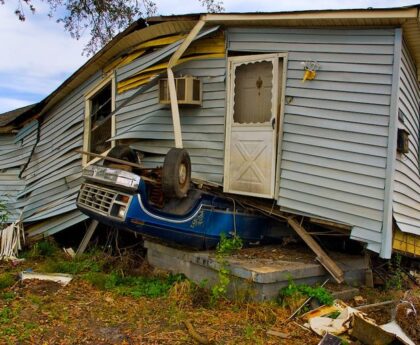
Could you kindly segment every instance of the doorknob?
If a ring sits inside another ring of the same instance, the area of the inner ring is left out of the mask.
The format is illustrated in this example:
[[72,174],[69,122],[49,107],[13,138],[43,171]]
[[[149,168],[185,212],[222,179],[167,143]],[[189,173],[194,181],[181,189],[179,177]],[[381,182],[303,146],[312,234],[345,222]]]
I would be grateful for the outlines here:
[[272,118],[271,125],[272,123],[272,128],[274,131],[275,128],[276,118]]

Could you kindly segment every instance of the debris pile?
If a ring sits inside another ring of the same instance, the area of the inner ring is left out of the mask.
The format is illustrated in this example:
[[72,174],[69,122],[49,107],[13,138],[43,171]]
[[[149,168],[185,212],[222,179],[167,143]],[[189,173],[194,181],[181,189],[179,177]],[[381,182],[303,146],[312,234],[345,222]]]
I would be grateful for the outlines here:
[[399,303],[396,308],[396,319],[386,324],[379,326],[375,321],[362,311],[352,307],[339,300],[335,300],[332,306],[322,306],[311,311],[301,316],[301,319],[306,322],[304,326],[310,329],[317,334],[323,337],[319,344],[335,344],[338,336],[349,342],[354,338],[364,345],[380,345],[397,344],[412,345],[419,344],[419,316],[417,311],[419,310],[419,297],[412,296],[408,294],[407,298]]
[[396,310],[396,314],[395,318],[397,323],[408,336],[412,339],[415,344],[420,344],[420,295],[415,295],[413,291],[409,290],[405,295],[403,301],[397,305]]

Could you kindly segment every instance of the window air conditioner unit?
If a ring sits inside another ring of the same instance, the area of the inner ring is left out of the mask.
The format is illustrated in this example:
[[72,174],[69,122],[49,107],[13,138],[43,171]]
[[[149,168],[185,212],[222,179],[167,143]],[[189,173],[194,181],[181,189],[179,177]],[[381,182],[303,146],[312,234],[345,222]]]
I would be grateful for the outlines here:
[[[185,76],[181,77],[175,78],[175,83],[176,87],[178,104],[183,105],[194,105],[201,106],[202,102],[202,97],[201,82],[198,78],[191,76]],[[170,104],[170,97],[169,92],[168,79],[159,79],[159,103],[164,104]]]

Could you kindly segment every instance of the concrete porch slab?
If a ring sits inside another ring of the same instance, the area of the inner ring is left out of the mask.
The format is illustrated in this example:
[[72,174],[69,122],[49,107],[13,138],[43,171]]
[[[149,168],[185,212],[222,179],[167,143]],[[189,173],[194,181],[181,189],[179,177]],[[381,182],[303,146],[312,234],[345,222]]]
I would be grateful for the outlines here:
[[[254,300],[264,300],[273,299],[277,296],[279,289],[287,285],[291,278],[296,284],[309,284],[322,283],[329,277],[331,282],[335,281],[324,268],[316,262],[314,254],[306,252],[302,255],[292,255],[285,248],[269,246],[269,250],[275,253],[274,257],[258,257],[258,255],[247,255],[247,248],[238,254],[227,257],[228,269],[231,274],[231,282],[227,292],[231,297],[247,295]],[[205,282],[209,288],[218,282],[218,273],[220,266],[215,257],[214,251],[194,251],[182,248],[176,248],[147,240],[143,243],[147,250],[147,258],[150,264],[160,269],[168,270],[173,273],[181,273],[198,284]],[[344,272],[346,284],[363,285],[365,280],[366,272],[370,269],[362,255],[347,255],[340,253],[330,253],[332,257]],[[260,251],[267,251],[267,247],[261,247]],[[253,252],[258,253],[259,248],[253,248]]]

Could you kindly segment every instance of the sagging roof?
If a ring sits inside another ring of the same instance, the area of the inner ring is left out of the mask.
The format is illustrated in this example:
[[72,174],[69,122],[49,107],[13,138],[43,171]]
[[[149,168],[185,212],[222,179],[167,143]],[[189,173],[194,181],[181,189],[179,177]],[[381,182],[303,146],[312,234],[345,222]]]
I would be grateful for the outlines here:
[[[103,69],[113,59],[124,54],[130,47],[160,36],[183,32],[188,33],[199,19],[203,20],[212,25],[237,26],[267,26],[312,27],[364,27],[368,26],[381,27],[385,26],[402,27],[407,44],[416,62],[419,81],[420,77],[420,4],[411,6],[394,8],[329,10],[318,10],[283,12],[226,13],[218,14],[196,13],[192,14],[152,17],[147,19],[147,23],[143,20],[136,21],[112,40],[65,81],[51,94],[42,101],[42,113],[44,113],[56,104],[66,95],[77,87],[99,70]],[[0,127],[5,125],[0,123]]]
[[13,123],[21,122],[29,116],[30,117],[35,114],[38,107],[39,103],[35,103],[30,105],[19,108],[0,114],[0,133],[7,133],[17,128]]
[[388,8],[379,8],[332,10],[317,10],[281,12],[228,13],[214,14],[192,14],[169,16],[161,16],[153,17],[148,19],[148,23],[156,23],[183,20],[197,20],[198,17],[210,24],[224,25],[229,26],[260,26],[307,27],[385,27],[403,27],[404,38],[415,60],[418,74],[418,80],[420,80],[420,3],[412,6]]
[[264,25],[273,26],[314,27],[387,26],[403,27],[405,38],[410,49],[416,61],[420,78],[420,31],[419,14],[420,4],[406,7],[372,9],[319,10],[284,12],[227,13],[219,14],[196,13],[192,14],[167,16],[148,17],[147,22],[140,20],[136,22],[119,34],[100,51],[88,61],[46,99],[44,112],[49,109],[68,93],[86,80],[109,63],[111,59],[123,54],[126,50],[134,45],[150,40],[157,37],[182,32],[188,33],[200,18],[211,24],[248,26]]
[[5,126],[9,124],[19,117],[19,116],[33,108],[36,104],[33,104],[19,108],[0,114],[0,126]]

